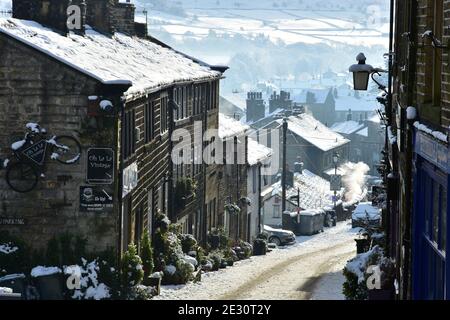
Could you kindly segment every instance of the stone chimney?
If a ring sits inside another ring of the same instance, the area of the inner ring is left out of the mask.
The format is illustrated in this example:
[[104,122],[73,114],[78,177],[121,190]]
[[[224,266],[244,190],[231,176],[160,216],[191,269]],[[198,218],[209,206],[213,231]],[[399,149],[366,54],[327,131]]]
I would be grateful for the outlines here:
[[131,35],[138,35],[143,37],[147,36],[147,25],[135,22],[135,16],[136,6],[129,1],[125,2],[119,2],[119,0],[86,0],[87,4],[87,24],[88,24],[95,29],[101,32],[111,34],[115,32],[119,32]]
[[264,101],[262,97],[262,93],[260,92],[248,92],[247,94],[246,107],[247,105],[246,112],[246,120],[249,121],[257,121],[265,117],[265,106]]
[[352,121],[352,111],[350,108],[347,115],[347,121]]
[[28,20],[32,20],[51,28],[64,33],[68,32],[67,25],[67,9],[71,0],[13,0],[13,18]]

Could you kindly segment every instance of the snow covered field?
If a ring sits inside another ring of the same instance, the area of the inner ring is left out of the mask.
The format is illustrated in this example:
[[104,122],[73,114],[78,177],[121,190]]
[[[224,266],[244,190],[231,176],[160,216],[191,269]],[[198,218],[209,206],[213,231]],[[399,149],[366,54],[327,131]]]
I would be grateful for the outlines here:
[[238,262],[233,267],[202,275],[202,282],[178,286],[163,286],[160,296],[153,298],[160,300],[184,299],[203,300],[226,299],[234,300],[239,299],[330,299],[343,300],[342,285],[344,280],[342,270],[347,260],[356,255],[355,244],[354,240],[357,230],[352,228],[348,222],[340,222],[335,228],[326,229],[323,233],[313,236],[297,237],[297,243],[292,246],[277,249],[264,256],[252,257],[251,259]]
[[[137,7],[150,9],[150,30],[165,30],[180,40],[184,40],[188,37],[199,39],[213,32],[218,35],[239,35],[249,38],[255,38],[263,35],[274,42],[281,41],[286,44],[303,43],[315,44],[319,43],[361,45],[373,46],[377,44],[382,45],[386,44],[385,36],[389,31],[387,20],[387,13],[384,6],[384,1],[379,1],[380,5],[365,6],[366,8],[347,6],[342,1],[336,6],[321,5],[316,1],[309,5],[287,2],[278,4],[274,1],[243,2],[239,4],[222,1],[192,1],[178,2],[176,6],[178,10],[162,9],[156,5],[151,6],[155,1],[136,0]],[[371,17],[364,17],[366,13]]]

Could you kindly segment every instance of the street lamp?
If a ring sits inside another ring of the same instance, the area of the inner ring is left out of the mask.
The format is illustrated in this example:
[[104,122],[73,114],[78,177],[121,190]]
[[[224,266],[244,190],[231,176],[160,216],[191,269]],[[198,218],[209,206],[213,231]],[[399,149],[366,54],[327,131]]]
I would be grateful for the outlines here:
[[336,151],[333,155],[333,163],[335,166],[335,172],[336,170],[335,174],[337,174],[337,166],[339,159],[339,155]]
[[349,71],[353,73],[354,90],[361,91],[367,91],[368,87],[369,79],[369,75],[376,84],[377,84],[380,90],[386,91],[386,87],[377,81],[374,77],[374,75],[380,76],[380,72],[388,72],[380,68],[376,68],[366,63],[366,58],[364,53],[359,53],[355,59],[359,62],[349,67]]
[[[337,179],[337,167],[339,160],[340,157],[338,153],[336,152],[334,152],[332,157],[333,163],[335,167],[335,177],[333,178]],[[336,208],[337,196],[337,191],[335,187],[334,190],[334,196],[333,201],[334,199],[334,208]]]

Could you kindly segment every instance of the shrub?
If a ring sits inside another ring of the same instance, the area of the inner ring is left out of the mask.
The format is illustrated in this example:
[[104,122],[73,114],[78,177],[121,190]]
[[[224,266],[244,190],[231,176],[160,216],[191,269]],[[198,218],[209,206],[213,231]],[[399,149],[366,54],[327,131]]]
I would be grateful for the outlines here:
[[99,300],[110,299],[111,295],[110,288],[104,283],[99,279],[99,272],[102,268],[104,274],[106,271],[105,269],[106,261],[100,262],[96,259],[88,263],[87,259],[82,259],[82,264],[74,266],[68,267],[65,270],[66,275],[70,275],[74,273],[80,275],[80,289],[76,289],[72,291],[69,291],[70,295],[70,298],[80,300]]
[[241,249],[242,254],[244,259],[247,259],[251,257],[253,253],[253,247],[250,243],[240,240],[239,240],[238,244]]
[[0,277],[7,274],[20,273],[28,273],[31,269],[31,250],[29,247],[24,241],[17,237],[12,236],[6,232],[0,232]]
[[142,236],[141,246],[140,250],[141,254],[141,258],[144,272],[144,277],[145,279],[149,277],[153,272],[154,267],[153,254],[153,250],[151,244],[150,236],[149,235],[148,230],[145,230],[144,234]]
[[368,267],[372,265],[375,266],[379,266],[381,271],[381,289],[389,289],[393,287],[394,277],[394,264],[390,259],[384,256],[384,252],[382,248],[378,246],[375,246],[369,251],[365,253],[357,255],[355,258],[349,261],[344,269],[343,273],[346,279],[343,285],[343,292],[347,300],[366,300],[368,296],[367,280],[369,276],[367,272]]
[[156,229],[160,229],[162,233],[169,231],[169,228],[171,223],[167,216],[164,214],[160,212],[158,212],[155,218],[155,227]]
[[122,287],[126,290],[126,289],[134,286],[140,284],[143,279],[144,273],[142,266],[142,262],[141,258],[137,254],[137,250],[135,245],[132,243],[128,246],[128,250],[124,254],[121,264],[121,283]]
[[221,268],[221,263],[223,258],[223,254],[219,251],[218,250],[211,252],[208,256],[208,261],[209,259],[212,263],[212,270],[215,271],[219,270],[220,266]]
[[127,298],[129,300],[150,300],[156,295],[157,295],[156,289],[152,287],[148,287],[143,285],[138,285],[130,288]]
[[45,256],[45,264],[48,265],[59,266],[70,265],[74,265],[78,263],[80,258],[88,256],[86,249],[87,241],[88,240],[78,235],[73,235],[69,233],[65,232],[50,239],[47,244],[47,248]]
[[208,236],[208,244],[212,250],[221,249],[227,249],[231,247],[231,240],[224,229],[222,228],[217,228],[209,233]]
[[197,243],[196,239],[191,235],[189,234],[181,234],[180,237],[182,249],[184,253],[190,253],[188,252],[193,251],[196,249]]
[[195,270],[193,265],[189,263],[182,259],[179,259],[175,265],[169,265],[165,268],[163,282],[166,284],[176,284],[174,285],[184,284],[193,279],[193,273]]

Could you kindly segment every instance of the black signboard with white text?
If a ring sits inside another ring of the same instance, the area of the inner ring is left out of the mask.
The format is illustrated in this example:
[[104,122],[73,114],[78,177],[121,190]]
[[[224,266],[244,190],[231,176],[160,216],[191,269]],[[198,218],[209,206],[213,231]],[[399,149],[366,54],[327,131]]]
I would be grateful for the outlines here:
[[44,164],[46,151],[47,143],[45,140],[42,140],[38,142],[33,144],[27,148],[22,151],[22,154],[27,158],[38,165],[41,166]]
[[114,151],[109,148],[90,148],[87,153],[87,182],[91,184],[112,184],[114,180]]
[[113,208],[113,198],[112,193],[105,190],[106,188],[101,187],[83,186],[80,189],[80,212],[102,212],[111,211]]

